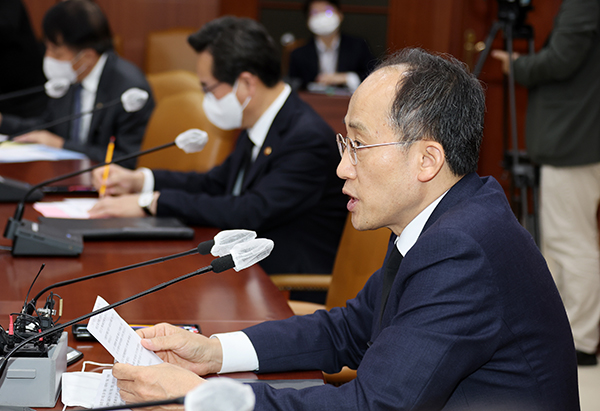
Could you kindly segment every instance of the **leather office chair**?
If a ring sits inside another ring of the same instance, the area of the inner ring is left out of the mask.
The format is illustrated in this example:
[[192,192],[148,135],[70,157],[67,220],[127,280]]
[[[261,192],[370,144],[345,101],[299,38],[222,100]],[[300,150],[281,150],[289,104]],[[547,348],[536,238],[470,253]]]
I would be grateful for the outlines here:
[[176,94],[188,91],[201,91],[201,89],[198,78],[195,73],[185,70],[172,70],[159,73],[149,74],[147,75],[147,79],[151,87],[155,101],[158,103],[164,98]]
[[[301,301],[289,301],[288,303],[296,315],[303,315],[312,313],[319,309],[328,309],[345,306],[347,300],[354,298],[364,285],[373,272],[381,267],[385,256],[390,235],[390,231],[384,227],[373,231],[358,231],[351,225],[351,216],[349,213],[343,232],[331,275],[295,274],[284,274],[270,275],[271,279],[280,290],[327,290],[327,297],[324,305]],[[345,366],[339,374],[324,374],[326,382],[335,385],[340,385],[356,377],[356,372]]]
[[198,128],[207,132],[209,137],[208,143],[202,151],[197,153],[187,154],[177,147],[173,147],[140,157],[138,161],[138,166],[154,169],[165,169],[177,171],[188,171],[205,172],[222,162],[230,153],[233,149],[237,135],[236,131],[225,131],[218,128],[208,121],[202,109],[203,93],[199,91],[188,91],[163,98],[156,106],[148,124],[141,148],[143,150],[173,141],[180,133],[191,128]]
[[188,36],[197,30],[190,28],[172,28],[172,29],[153,31],[149,33],[146,39],[145,70],[146,74],[179,69],[195,72],[197,56],[195,51],[190,46],[187,41]]

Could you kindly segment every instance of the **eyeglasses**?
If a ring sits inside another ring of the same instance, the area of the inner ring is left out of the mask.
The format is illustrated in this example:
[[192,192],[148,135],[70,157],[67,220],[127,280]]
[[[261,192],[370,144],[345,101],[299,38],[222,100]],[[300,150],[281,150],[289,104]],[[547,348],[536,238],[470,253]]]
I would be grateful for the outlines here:
[[211,86],[207,86],[203,84],[201,84],[202,91],[206,94],[213,91],[215,89],[222,83],[221,81],[217,81],[216,83]]
[[408,141],[392,142],[382,143],[367,145],[360,145],[354,140],[352,140],[347,137],[345,137],[338,133],[336,136],[336,139],[339,151],[341,157],[343,157],[344,152],[349,146],[349,156],[352,164],[355,165],[357,164],[357,150],[362,149],[382,146],[395,145],[407,145],[413,142]]

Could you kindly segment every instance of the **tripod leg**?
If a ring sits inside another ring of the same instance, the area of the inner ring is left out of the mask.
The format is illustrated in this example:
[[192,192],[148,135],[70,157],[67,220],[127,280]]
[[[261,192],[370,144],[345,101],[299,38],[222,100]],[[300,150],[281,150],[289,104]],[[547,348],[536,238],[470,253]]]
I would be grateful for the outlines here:
[[473,71],[474,77],[479,77],[484,64],[487,59],[489,53],[493,42],[496,36],[498,31],[502,25],[500,21],[495,21],[491,27],[485,42],[485,47],[481,54]]

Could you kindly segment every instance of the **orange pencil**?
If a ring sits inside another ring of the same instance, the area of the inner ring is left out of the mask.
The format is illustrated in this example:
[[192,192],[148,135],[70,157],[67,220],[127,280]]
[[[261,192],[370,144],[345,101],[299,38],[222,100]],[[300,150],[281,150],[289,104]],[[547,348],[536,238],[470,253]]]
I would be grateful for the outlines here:
[[[109,173],[109,165],[104,166],[101,188],[100,186],[99,192],[99,196],[102,197],[105,195],[106,188],[106,184]],[[110,139],[107,149],[105,160],[105,163],[110,163],[112,160],[114,149],[115,138],[113,135]]]

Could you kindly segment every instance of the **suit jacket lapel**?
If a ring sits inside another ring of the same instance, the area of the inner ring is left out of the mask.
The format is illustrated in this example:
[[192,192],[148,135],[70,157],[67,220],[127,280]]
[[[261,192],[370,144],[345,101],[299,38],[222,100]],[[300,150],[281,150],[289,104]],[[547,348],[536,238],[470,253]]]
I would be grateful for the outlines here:
[[282,137],[285,133],[292,117],[290,113],[295,110],[297,96],[292,92],[275,117],[256,159],[248,171],[247,175],[243,178],[242,193],[264,172],[270,160],[271,156],[278,153],[281,149],[282,141]]

